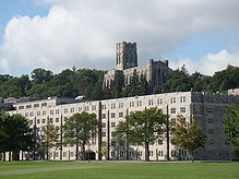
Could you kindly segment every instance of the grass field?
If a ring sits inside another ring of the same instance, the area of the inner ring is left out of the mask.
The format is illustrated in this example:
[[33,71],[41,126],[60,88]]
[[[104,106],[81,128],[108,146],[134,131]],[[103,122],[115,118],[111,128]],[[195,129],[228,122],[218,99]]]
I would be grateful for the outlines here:
[[88,163],[74,162],[0,162],[0,179],[69,179],[136,179],[203,179],[239,179],[239,163],[212,163],[206,162],[184,163],[132,163],[128,163],[124,162],[118,163],[114,162],[106,163],[92,162]]

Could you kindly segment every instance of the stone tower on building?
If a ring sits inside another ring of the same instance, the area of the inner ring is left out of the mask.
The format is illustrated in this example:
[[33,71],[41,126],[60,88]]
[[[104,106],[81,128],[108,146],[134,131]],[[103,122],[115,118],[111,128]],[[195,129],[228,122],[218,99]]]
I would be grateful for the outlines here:
[[126,85],[130,84],[131,78],[135,70],[139,78],[141,75],[145,75],[148,85],[149,94],[153,92],[154,87],[159,86],[160,86],[167,81],[169,67],[168,66],[168,61],[166,60],[161,60],[155,61],[152,59],[149,60],[148,64],[140,66],[138,66],[137,50],[137,46],[135,42],[133,43],[121,42],[123,43],[117,43],[116,46],[116,68],[107,72],[104,77],[104,81],[103,86],[105,86],[110,87],[111,81],[115,80],[115,75],[118,73],[123,73],[124,77],[124,81]]
[[137,67],[137,48],[136,43],[129,43],[123,42],[121,43],[117,43],[116,46],[116,70],[123,70],[135,67]]

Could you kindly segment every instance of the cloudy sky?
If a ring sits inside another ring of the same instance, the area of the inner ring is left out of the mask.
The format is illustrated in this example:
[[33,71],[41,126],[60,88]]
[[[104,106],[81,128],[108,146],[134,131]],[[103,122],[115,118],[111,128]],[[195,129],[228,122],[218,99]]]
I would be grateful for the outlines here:
[[8,0],[1,1],[0,10],[0,74],[6,73],[18,76],[22,74],[30,74],[32,70],[39,67],[50,70],[57,73],[64,69],[76,66],[77,69],[85,68],[106,70],[115,68],[115,43],[125,41],[137,42],[139,62],[140,65],[148,63],[148,59],[163,60],[167,59],[170,63],[170,67],[174,69],[180,67],[185,64],[189,72],[199,71],[204,74],[211,75],[215,72],[226,68],[228,64],[235,65],[239,65],[239,0],[187,0],[122,0],[118,1],[108,0]]

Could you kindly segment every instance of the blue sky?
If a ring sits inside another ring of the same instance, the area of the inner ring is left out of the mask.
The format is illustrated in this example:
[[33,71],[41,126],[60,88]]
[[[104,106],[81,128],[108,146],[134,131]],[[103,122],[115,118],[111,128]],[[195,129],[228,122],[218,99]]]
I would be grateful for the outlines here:
[[36,15],[38,15],[43,16],[47,14],[48,9],[49,9],[47,5],[40,4],[33,0],[4,0],[6,1],[1,1],[1,3],[0,10],[1,8],[0,15],[0,24],[1,26],[5,26],[9,20],[10,20],[15,16],[21,15],[22,16],[26,15],[32,17],[33,17]]
[[165,59],[169,60],[170,67],[174,69],[180,67],[184,64],[190,73],[198,71],[204,74],[211,75],[216,71],[225,69],[228,64],[239,66],[239,52],[238,43],[239,25],[238,21],[239,15],[239,2],[236,0],[213,0],[209,1],[203,0],[138,0],[136,5],[134,0],[127,0],[117,1],[103,0],[99,1],[91,0],[9,0],[1,2],[0,10],[0,74],[8,73],[12,75],[30,74],[35,68],[44,68],[57,73],[67,68],[74,66],[78,68],[93,68],[107,70],[114,68],[115,64],[115,43],[125,41],[137,42],[139,60],[139,64],[146,64],[151,57],[156,60]]

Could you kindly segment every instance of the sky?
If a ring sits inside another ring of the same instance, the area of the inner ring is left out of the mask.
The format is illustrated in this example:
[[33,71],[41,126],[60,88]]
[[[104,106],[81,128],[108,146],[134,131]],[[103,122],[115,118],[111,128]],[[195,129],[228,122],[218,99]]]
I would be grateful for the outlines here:
[[239,0],[233,0],[125,0],[116,1],[108,0],[7,0],[1,1],[0,10],[0,74],[10,74],[14,76],[19,76],[23,74],[30,74],[35,68],[42,68],[53,72],[58,73],[65,69],[70,69],[74,66],[78,69],[87,68],[91,69],[110,70],[115,67],[115,51],[116,43],[124,41],[129,42],[137,42],[139,66],[148,63],[148,59],[163,60],[169,60],[169,67],[173,69],[181,68],[184,64],[189,73],[197,71],[205,75],[212,75],[217,71],[225,69],[229,65],[239,66]]

